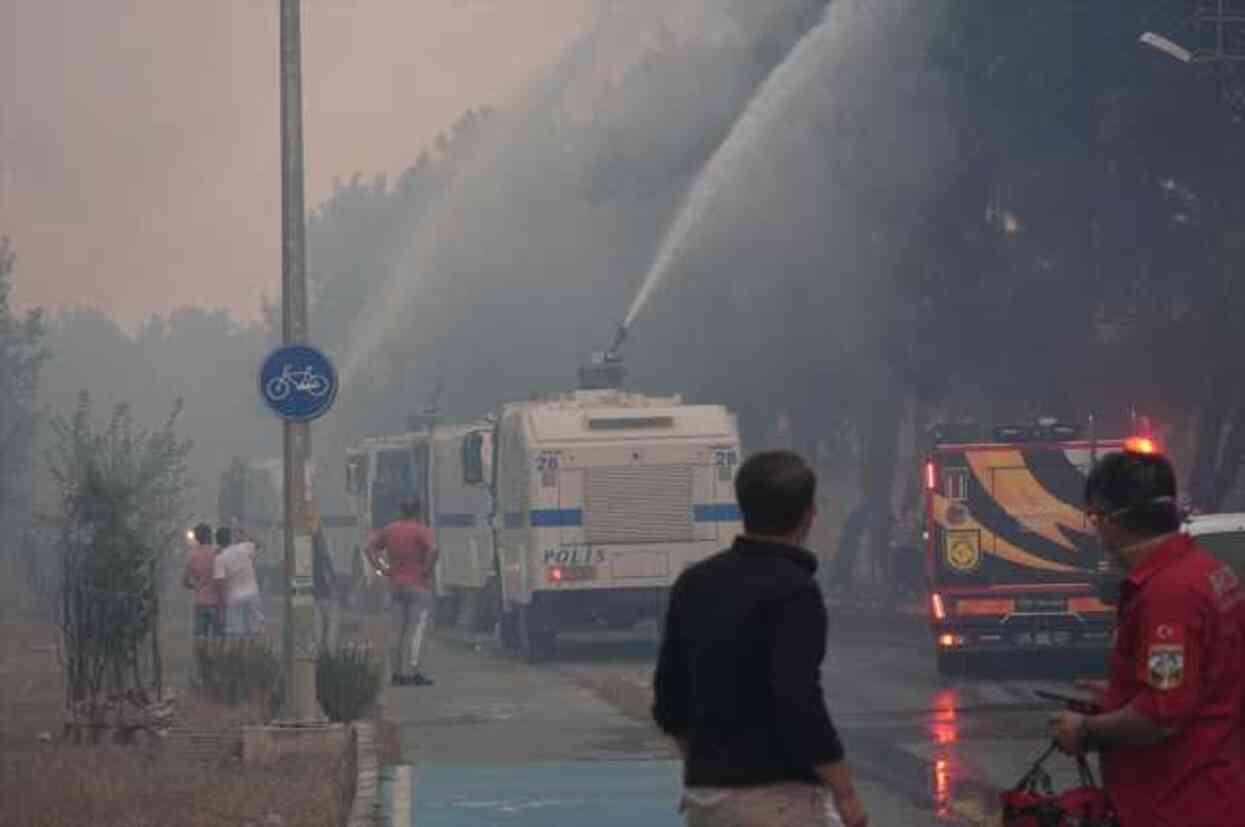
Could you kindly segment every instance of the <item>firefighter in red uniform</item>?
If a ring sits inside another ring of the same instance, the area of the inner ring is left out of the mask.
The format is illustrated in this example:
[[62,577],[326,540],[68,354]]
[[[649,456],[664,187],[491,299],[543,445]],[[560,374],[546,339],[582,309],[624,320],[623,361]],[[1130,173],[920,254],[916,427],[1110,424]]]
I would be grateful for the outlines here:
[[1091,471],[1086,488],[1087,512],[1105,548],[1126,573],[1120,595],[1117,638],[1111,658],[1109,679],[1099,698],[1103,712],[1087,716],[1065,711],[1051,721],[1052,734],[1062,750],[1070,754],[1100,750],[1105,787],[1125,827],[1239,827],[1245,820],[1245,591],[1232,569],[1202,549],[1182,533],[1174,473],[1169,462],[1159,455],[1127,451],[1107,456]]

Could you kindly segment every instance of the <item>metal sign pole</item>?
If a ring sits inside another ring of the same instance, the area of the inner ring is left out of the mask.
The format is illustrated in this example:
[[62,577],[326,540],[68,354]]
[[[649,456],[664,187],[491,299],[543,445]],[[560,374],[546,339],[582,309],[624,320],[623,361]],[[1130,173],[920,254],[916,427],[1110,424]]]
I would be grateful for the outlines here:
[[[316,694],[315,677],[314,609],[310,586],[312,562],[311,534],[308,519],[311,492],[307,472],[310,449],[310,424],[306,421],[287,421],[283,422],[285,515],[284,539],[285,609],[283,652],[285,679],[284,717],[293,721],[309,721],[321,718]],[[280,0],[280,46],[282,179],[282,269],[283,343],[287,346],[308,342],[308,317],[305,262],[305,228],[302,133],[300,0]]]

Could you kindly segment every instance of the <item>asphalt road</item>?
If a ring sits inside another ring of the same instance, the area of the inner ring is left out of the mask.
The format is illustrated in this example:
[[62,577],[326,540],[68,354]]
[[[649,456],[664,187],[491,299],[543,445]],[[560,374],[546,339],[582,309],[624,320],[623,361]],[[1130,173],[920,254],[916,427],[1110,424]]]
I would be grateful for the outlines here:
[[[431,687],[391,688],[385,698],[387,713],[400,722],[404,758],[413,768],[399,775],[399,824],[423,827],[493,825],[524,827],[678,825],[679,768],[669,744],[647,721],[654,644],[652,633],[588,637],[562,642],[557,663],[531,666],[487,640],[442,632],[431,638],[425,664],[438,683]],[[1094,673],[1095,660],[1068,661],[1059,653],[1000,660],[986,672],[949,680],[936,674],[925,631],[917,624],[870,621],[835,632],[824,673],[827,701],[843,736],[875,825],[995,824],[998,791],[1015,782],[1046,745],[1045,721],[1054,708],[1037,700],[1034,689],[1066,687],[1071,677]],[[1071,765],[1054,764],[1056,782],[1073,780]],[[387,784],[387,797],[393,803],[394,784]]]

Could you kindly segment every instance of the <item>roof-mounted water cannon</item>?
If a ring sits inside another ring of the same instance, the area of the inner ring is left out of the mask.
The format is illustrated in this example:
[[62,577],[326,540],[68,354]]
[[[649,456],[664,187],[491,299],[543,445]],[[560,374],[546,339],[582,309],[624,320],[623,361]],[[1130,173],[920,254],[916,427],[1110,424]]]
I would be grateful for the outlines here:
[[610,347],[606,353],[607,356],[612,356],[616,359],[620,359],[619,352],[622,346],[626,340],[629,332],[626,323],[620,323],[616,332],[615,337]]
[[628,334],[625,325],[620,325],[609,349],[593,353],[591,361],[579,368],[579,390],[615,390],[621,388],[626,377],[626,370],[619,351]]
[[417,412],[407,416],[407,431],[412,432],[431,429],[444,423],[445,417],[442,410],[441,401],[444,394],[444,374],[442,373],[438,378],[427,401]]

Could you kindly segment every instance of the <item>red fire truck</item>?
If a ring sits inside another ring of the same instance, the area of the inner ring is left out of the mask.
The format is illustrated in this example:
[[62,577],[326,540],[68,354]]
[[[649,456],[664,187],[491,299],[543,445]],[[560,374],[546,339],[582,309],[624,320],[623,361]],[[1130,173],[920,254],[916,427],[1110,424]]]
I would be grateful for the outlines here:
[[1156,448],[1151,438],[1100,440],[1083,437],[1078,427],[1046,418],[1031,424],[990,428],[974,425],[939,425],[931,429],[932,446],[924,466],[926,566],[930,616],[939,670],[945,674],[963,671],[970,659],[1004,651],[1106,649],[1112,638],[1115,614],[1097,595],[1094,573],[1102,568],[1105,559],[1082,507],[1085,478],[1097,457],[1124,449],[1152,453]]

